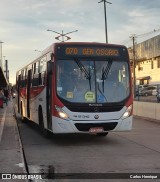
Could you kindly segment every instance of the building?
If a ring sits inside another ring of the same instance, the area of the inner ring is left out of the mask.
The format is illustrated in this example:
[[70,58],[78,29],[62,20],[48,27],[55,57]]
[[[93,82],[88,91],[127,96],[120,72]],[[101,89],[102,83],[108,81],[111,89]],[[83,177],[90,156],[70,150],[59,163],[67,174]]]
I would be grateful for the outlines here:
[[[136,83],[137,85],[148,84],[160,84],[160,35],[158,35],[154,37],[141,43],[135,45],[135,49],[136,65],[135,71]],[[133,62],[133,53],[132,48],[128,48],[130,56],[131,62],[131,66]]]

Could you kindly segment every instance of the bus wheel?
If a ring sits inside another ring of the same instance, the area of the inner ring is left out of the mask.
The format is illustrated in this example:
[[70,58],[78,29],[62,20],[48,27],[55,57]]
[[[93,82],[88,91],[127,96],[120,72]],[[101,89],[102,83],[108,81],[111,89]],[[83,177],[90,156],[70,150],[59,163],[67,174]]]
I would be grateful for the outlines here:
[[49,133],[44,127],[44,120],[41,106],[39,109],[38,115],[39,115],[38,119],[39,117],[39,122],[40,132],[46,137],[50,136],[49,135]]
[[108,135],[108,132],[103,132],[105,133],[97,133],[96,136],[104,137]]

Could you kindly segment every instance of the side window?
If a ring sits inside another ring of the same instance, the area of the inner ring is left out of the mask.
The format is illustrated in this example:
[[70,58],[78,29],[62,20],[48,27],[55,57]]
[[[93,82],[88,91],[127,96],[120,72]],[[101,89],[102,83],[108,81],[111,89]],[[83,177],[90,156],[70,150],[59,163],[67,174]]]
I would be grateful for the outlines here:
[[33,72],[34,74],[38,74],[39,72],[39,61],[35,63],[34,64],[34,71]]
[[157,61],[157,68],[160,68],[160,56]]
[[43,57],[40,61],[40,73],[42,73],[46,71],[46,57]]
[[33,66],[33,74],[37,73],[36,72],[36,63],[34,63]]
[[39,61],[35,62],[32,66],[33,71],[32,82],[32,86],[40,86],[45,84],[45,79],[46,63],[46,56],[44,57],[42,57]]
[[24,70],[22,70],[21,73],[21,78],[23,79]]
[[21,71],[21,76],[20,87],[22,88],[26,87],[26,82],[25,73],[25,69]]
[[18,92],[20,85],[21,87],[21,73],[20,70],[17,74],[16,81],[16,86]]
[[39,65],[39,61],[38,61],[34,63],[32,69],[33,67],[33,75],[32,82],[32,86],[38,86],[39,84],[39,67],[40,69]]
[[154,69],[154,63],[152,59],[151,64],[151,69]]
[[46,68],[47,64],[46,60],[46,56],[44,57],[40,60],[40,69],[39,82],[40,85],[44,85],[45,83],[45,77],[46,73],[45,75],[46,71]]

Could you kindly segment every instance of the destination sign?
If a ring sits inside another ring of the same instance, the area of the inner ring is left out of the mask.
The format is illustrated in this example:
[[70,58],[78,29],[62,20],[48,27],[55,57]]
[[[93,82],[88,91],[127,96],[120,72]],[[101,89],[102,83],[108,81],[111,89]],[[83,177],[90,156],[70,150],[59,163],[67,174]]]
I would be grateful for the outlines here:
[[104,48],[98,47],[65,47],[65,55],[76,56],[76,55],[81,56],[119,56],[119,50],[115,48],[106,48],[102,47]]

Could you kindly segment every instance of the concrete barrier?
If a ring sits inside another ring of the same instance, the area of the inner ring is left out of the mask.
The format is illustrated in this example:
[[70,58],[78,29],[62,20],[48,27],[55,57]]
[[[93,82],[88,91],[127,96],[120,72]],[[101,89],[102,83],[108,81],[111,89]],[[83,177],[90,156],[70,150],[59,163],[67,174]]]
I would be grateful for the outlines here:
[[160,122],[160,103],[144,102],[138,101],[134,101],[133,106],[133,113],[136,117],[137,116],[153,119],[156,120],[159,120]]

